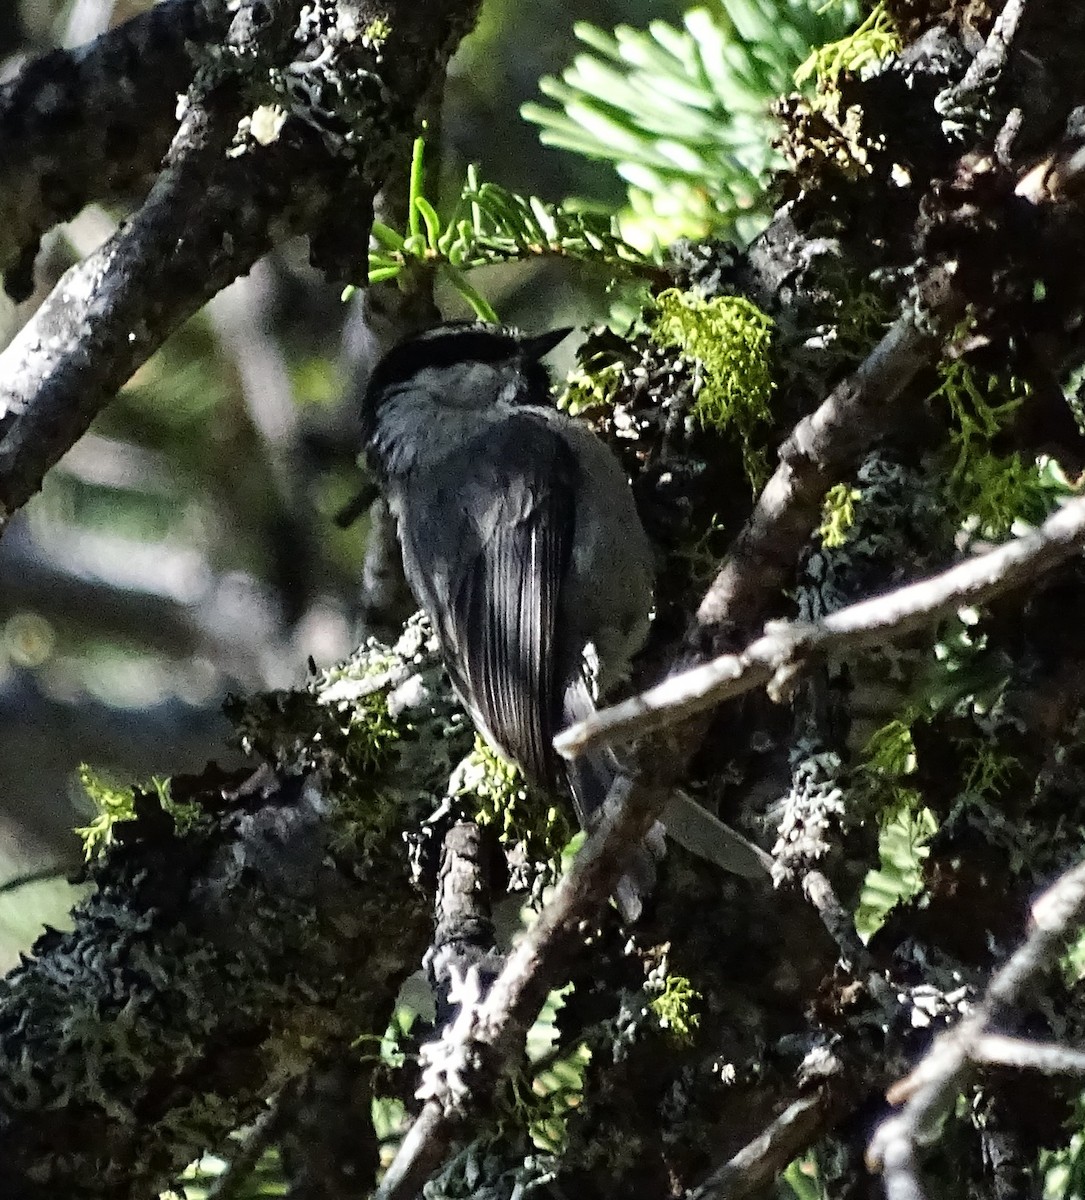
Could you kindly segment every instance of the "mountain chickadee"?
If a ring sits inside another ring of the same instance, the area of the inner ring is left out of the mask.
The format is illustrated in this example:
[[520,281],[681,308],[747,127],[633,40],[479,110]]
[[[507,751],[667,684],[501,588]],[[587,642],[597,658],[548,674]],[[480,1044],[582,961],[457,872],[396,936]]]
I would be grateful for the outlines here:
[[[551,745],[555,733],[593,712],[596,697],[621,675],[648,632],[654,558],[624,474],[613,454],[591,432],[552,405],[542,357],[572,331],[561,329],[531,338],[495,325],[448,322],[391,348],[373,372],[363,403],[361,432],[397,524],[407,582],[433,625],[454,685],[476,726],[493,746],[535,782],[552,788],[565,773],[580,823],[588,828],[620,769],[611,751],[605,750],[562,764]],[[722,851],[694,844],[691,849],[745,875],[753,872],[746,858],[762,854],[686,797],[670,804],[664,818],[682,843],[718,840],[723,830],[742,845]],[[654,855],[644,847],[615,894],[627,921],[639,915],[641,895],[654,879]]]

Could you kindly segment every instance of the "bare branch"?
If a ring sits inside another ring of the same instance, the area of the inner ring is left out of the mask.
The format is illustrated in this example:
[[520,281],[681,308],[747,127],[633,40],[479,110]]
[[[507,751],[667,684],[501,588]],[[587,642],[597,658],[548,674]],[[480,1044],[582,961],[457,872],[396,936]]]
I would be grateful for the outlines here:
[[613,891],[630,858],[656,820],[668,796],[667,790],[639,782],[632,784],[622,804],[612,795],[604,820],[591,835],[531,929],[517,943],[495,983],[478,1008],[472,1033],[457,1046],[452,1046],[443,1068],[448,1081],[443,1098],[430,1097],[410,1130],[376,1194],[376,1200],[405,1200],[416,1195],[445,1156],[462,1121],[486,1102],[495,1079],[510,1066],[523,1047],[525,1036],[566,963],[581,943],[580,929]]
[[[243,109],[239,90],[222,88],[209,103],[191,105],[172,145],[168,164],[139,213],[100,248],[67,272],[51,295],[0,358],[4,383],[0,395],[0,519],[10,515],[38,489],[44,474],[86,429],[97,412],[166,336],[239,271],[247,268],[270,244],[265,220],[258,217],[252,228],[239,230],[236,217],[229,214],[245,181],[256,187],[248,162],[224,157]],[[225,229],[236,230],[234,238],[223,238]]]
[[[15,79],[0,90],[0,271],[7,273],[8,291],[25,292],[39,238],[50,227],[75,215],[89,200],[119,199],[156,170],[177,128],[176,98],[190,87],[199,46],[219,37],[224,30],[224,6],[205,5],[197,0],[168,0],[83,47],[70,51],[57,50],[29,64]],[[21,281],[12,279],[12,269],[20,258],[25,264]]]
[[[891,1103],[905,1105],[900,1113],[881,1123],[868,1149],[868,1161],[872,1168],[885,1170],[887,1196],[922,1200],[924,1192],[918,1176],[917,1149],[935,1139],[977,1062],[976,1048],[992,1036],[988,1028],[1006,1018],[1056,962],[1072,934],[1085,920],[1085,861],[1063,874],[1032,906],[1033,926],[1025,941],[993,977],[980,1004],[971,1015],[954,1028],[938,1037],[913,1071],[886,1093]],[[1055,1057],[1038,1047],[1034,1062],[1044,1061],[1053,1067]],[[1065,1060],[1072,1074],[1078,1074],[1078,1056],[1071,1051]],[[1001,1049],[1008,1053],[1013,1039],[1004,1039]]]
[[206,1200],[233,1200],[242,1195],[245,1186],[264,1153],[271,1144],[282,1123],[284,1102],[294,1089],[288,1086],[253,1123],[240,1143],[224,1171],[207,1191]]
[[635,697],[597,713],[559,734],[554,743],[561,754],[573,758],[599,743],[637,738],[766,683],[781,689],[812,654],[845,656],[902,636],[968,605],[980,604],[1014,588],[1029,583],[1078,552],[1085,543],[1085,499],[1073,499],[1033,532],[927,579],[843,608],[816,623],[771,622],[763,635],[738,654],[723,655],[713,661],[677,675]]
[[347,43],[342,71],[359,91],[350,114],[354,132],[331,147],[315,116],[288,119],[270,145],[248,141],[231,147],[240,119],[252,105],[241,69],[227,78],[219,64],[212,85],[196,84],[163,170],[143,207],[128,225],[62,279],[44,305],[0,359],[0,522],[27,500],[40,485],[44,473],[88,426],[96,413],[166,336],[224,285],[247,269],[274,241],[299,232],[309,233],[323,262],[337,274],[355,273],[365,258],[368,204],[411,129],[413,102],[471,24],[477,7],[474,0],[448,0],[421,13],[408,5],[390,3],[387,23],[392,32],[381,48],[380,79],[374,74],[375,56],[360,39]]
[[1022,1070],[1030,1070],[1049,1075],[1085,1076],[1085,1051],[1079,1050],[1056,1043],[1040,1043],[999,1034],[987,1033],[976,1039],[971,1052],[972,1060],[979,1065],[1006,1067]]
[[713,1173],[690,1195],[690,1200],[736,1200],[756,1193],[767,1185],[800,1153],[820,1136],[831,1124],[833,1109],[827,1090],[796,1100],[753,1140]]

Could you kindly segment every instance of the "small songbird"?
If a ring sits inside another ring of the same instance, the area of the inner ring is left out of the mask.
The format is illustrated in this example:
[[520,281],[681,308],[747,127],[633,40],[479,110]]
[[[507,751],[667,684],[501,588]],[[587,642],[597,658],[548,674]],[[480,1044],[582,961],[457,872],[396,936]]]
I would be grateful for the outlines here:
[[[626,477],[611,451],[585,427],[553,406],[543,357],[572,331],[564,328],[532,338],[493,324],[446,323],[409,339],[390,350],[374,370],[362,406],[364,445],[398,526],[406,580],[434,627],[454,686],[480,733],[531,780],[551,789],[566,778],[580,824],[590,827],[620,768],[611,750],[603,749],[567,764],[551,747],[555,733],[593,712],[597,697],[623,674],[648,633],[654,554],[638,516]],[[625,919],[635,919],[654,876],[654,854],[645,846],[615,893]],[[693,805],[713,828],[727,829]]]

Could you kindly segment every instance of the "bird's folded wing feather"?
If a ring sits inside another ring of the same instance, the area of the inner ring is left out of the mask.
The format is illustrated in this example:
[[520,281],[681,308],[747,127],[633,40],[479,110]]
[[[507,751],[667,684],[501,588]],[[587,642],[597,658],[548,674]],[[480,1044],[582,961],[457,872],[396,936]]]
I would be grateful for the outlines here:
[[489,427],[452,454],[433,475],[433,483],[413,495],[417,508],[401,527],[405,553],[415,560],[414,580],[422,580],[429,594],[417,596],[436,626],[453,681],[474,718],[495,746],[539,782],[552,783],[552,740],[557,712],[555,681],[555,626],[562,578],[567,568],[574,533],[576,465],[572,450],[545,423],[525,413]]

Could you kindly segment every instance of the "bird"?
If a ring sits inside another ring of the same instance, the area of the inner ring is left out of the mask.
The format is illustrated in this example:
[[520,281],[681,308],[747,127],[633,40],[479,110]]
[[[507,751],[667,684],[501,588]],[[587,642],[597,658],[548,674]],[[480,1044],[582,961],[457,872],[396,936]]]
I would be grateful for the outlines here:
[[[406,580],[434,630],[454,687],[479,732],[502,757],[518,766],[527,779],[550,790],[566,785],[581,827],[591,830],[622,766],[606,746],[567,763],[552,747],[554,734],[593,713],[600,697],[623,676],[649,633],[655,556],[638,514],[627,476],[609,448],[585,426],[553,404],[544,357],[573,331],[565,327],[534,336],[487,322],[445,322],[394,345],[375,367],[362,399],[361,432],[366,455],[396,522]],[[662,828],[657,826],[634,857],[614,896],[627,923],[638,918],[662,851]],[[696,841],[716,838],[726,827],[687,797],[674,823]]]

